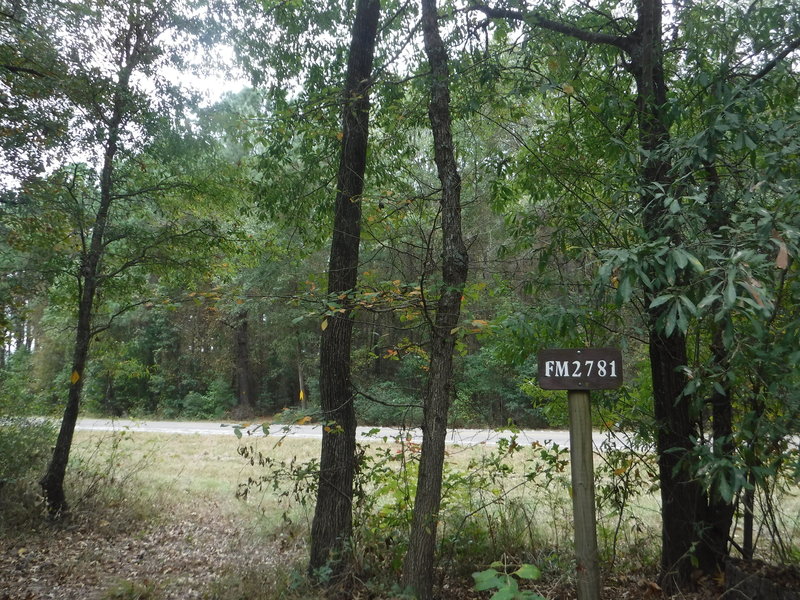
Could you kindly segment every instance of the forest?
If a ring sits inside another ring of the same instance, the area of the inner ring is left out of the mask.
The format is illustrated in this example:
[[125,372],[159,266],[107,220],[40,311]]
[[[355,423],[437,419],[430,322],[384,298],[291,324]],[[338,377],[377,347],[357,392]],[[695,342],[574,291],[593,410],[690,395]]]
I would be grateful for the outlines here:
[[[320,423],[325,428],[311,486],[306,578],[333,595],[352,585],[365,472],[378,473],[356,437],[356,425],[420,427],[426,436],[405,476],[414,480],[395,534],[404,540],[393,564],[397,588],[416,598],[444,597],[437,570],[447,539],[437,527],[448,509],[447,427],[564,428],[569,424],[565,394],[538,387],[537,352],[548,348],[619,348],[624,358],[624,386],[591,394],[595,428],[627,433],[632,445],[609,471],[627,495],[651,487],[659,502],[657,588],[667,594],[698,589],[698,580],[724,572],[731,558],[785,564],[798,563],[797,510],[786,522],[776,509],[800,477],[800,269],[800,4],[795,0],[419,0],[0,0],[0,430],[25,436],[14,424],[27,417],[53,417],[58,424],[34,477],[51,520],[69,513],[71,453],[78,415],[239,422]],[[493,598],[542,598],[515,586],[530,573],[523,564],[514,579],[507,575]],[[641,461],[648,463],[649,482],[629,477]],[[16,477],[5,463],[0,489]]]

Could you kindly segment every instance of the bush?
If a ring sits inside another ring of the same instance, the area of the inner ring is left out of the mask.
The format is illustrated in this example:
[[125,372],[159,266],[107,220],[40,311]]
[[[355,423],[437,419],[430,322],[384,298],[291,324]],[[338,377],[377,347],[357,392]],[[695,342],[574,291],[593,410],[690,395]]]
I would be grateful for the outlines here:
[[43,471],[50,454],[50,450],[56,438],[56,428],[51,421],[38,419],[7,417],[1,417],[0,422],[0,492],[4,493],[8,486],[21,483]]
[[206,394],[204,395],[197,392],[189,392],[184,398],[181,416],[188,418],[206,419],[213,418],[219,418],[225,415],[231,409],[235,406],[236,402],[235,397],[229,385],[221,380],[217,379],[210,385]]
[[56,426],[49,420],[7,417],[0,417],[0,532],[7,530],[14,531],[31,517],[39,514],[43,507],[37,479],[44,472],[56,434]]

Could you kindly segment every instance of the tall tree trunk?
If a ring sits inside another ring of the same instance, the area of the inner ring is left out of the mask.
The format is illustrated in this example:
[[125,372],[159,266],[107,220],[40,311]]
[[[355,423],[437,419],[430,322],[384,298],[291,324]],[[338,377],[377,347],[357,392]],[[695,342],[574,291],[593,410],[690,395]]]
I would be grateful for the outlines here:
[[[699,532],[704,529],[706,497],[701,484],[694,477],[684,459],[693,448],[697,417],[692,397],[682,394],[687,382],[683,368],[687,363],[685,333],[676,330],[667,336],[657,324],[665,309],[664,305],[648,310],[651,371],[653,384],[662,507],[662,581],[666,589],[673,590],[691,582],[692,558],[699,542]],[[663,67],[662,30],[662,0],[641,0],[635,37],[638,42],[630,67],[637,82],[639,118],[639,140],[642,151],[641,183],[642,187],[640,198],[645,232],[652,241],[667,236],[674,244],[680,243],[680,234],[671,223],[669,214],[659,192],[673,187],[668,147],[670,139],[665,111],[667,99]],[[664,290],[653,289],[645,296],[647,305]]]
[[[326,317],[321,337],[320,356],[320,401],[324,420],[330,425],[323,430],[317,503],[312,524],[309,570],[311,574],[328,563],[334,563],[334,574],[341,566],[341,556],[351,536],[353,485],[355,466],[355,438],[356,420],[353,402],[354,392],[351,380],[351,344],[353,324],[349,301],[344,299],[346,311]],[[328,294],[335,298],[355,289],[358,273],[361,211],[360,197],[363,191],[368,144],[369,108],[369,92],[380,9],[380,0],[358,0],[349,54],[342,112],[342,140],[328,276]]]
[[409,544],[403,568],[403,585],[423,600],[432,598],[437,525],[441,501],[441,489],[448,411],[452,395],[454,331],[460,319],[461,299],[468,272],[468,255],[462,238],[460,197],[461,182],[456,163],[451,128],[450,98],[448,57],[438,29],[438,14],[435,0],[422,0],[422,23],[425,47],[431,71],[429,115],[434,141],[435,162],[442,188],[441,213],[443,240],[442,263],[443,280],[432,331],[429,374],[423,411],[423,440]]
[[143,38],[132,23],[127,32],[128,39],[127,52],[119,72],[119,78],[107,119],[101,119],[107,127],[102,170],[100,176],[100,202],[90,229],[88,246],[84,250],[78,276],[78,315],[68,396],[60,429],[50,462],[40,482],[45,500],[51,513],[56,514],[63,512],[68,508],[64,491],[64,482],[74,431],[78,416],[92,333],[92,319],[96,294],[100,278],[100,267],[105,247],[105,234],[113,197],[112,192],[114,184],[114,163],[130,89],[130,77],[142,51]]
[[77,421],[92,333],[92,317],[98,282],[99,267],[103,251],[103,240],[111,202],[111,192],[114,156],[116,152],[120,116],[111,132],[107,142],[101,179],[101,196],[100,205],[94,221],[88,250],[83,258],[78,278],[79,288],[78,315],[68,397],[59,433],[48,468],[40,481],[50,513],[57,514],[68,509],[64,489],[64,480],[75,427]]
[[242,308],[235,316],[234,333],[236,384],[237,401],[240,410],[253,414],[256,407],[255,389],[250,357],[249,323],[248,312]]
[[[710,348],[714,375],[723,375],[713,390],[708,402],[711,406],[712,429],[711,434],[712,453],[715,459],[724,460],[732,457],[735,451],[733,436],[733,401],[730,381],[724,376],[730,368],[730,351],[725,345],[723,333],[728,326],[734,326],[727,315],[721,322],[711,323],[712,339]],[[703,520],[707,523],[701,531],[703,543],[698,546],[698,563],[710,572],[724,572],[735,508],[733,501],[724,499],[717,489],[712,488],[706,496],[706,513]],[[709,232],[725,246],[728,241],[732,213],[736,199],[728,200],[722,190],[721,179],[715,164],[709,161],[705,165],[705,173],[708,181],[707,196],[710,213],[707,220]],[[711,134],[709,142],[712,156],[717,156],[715,134]],[[718,281],[721,285],[723,277],[718,276]]]

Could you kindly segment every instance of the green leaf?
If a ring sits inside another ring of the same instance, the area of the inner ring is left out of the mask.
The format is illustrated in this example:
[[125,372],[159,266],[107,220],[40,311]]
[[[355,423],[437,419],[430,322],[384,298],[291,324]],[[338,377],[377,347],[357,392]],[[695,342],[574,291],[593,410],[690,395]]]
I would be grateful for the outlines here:
[[688,256],[686,252],[681,248],[676,248],[672,250],[672,255],[675,262],[679,269],[685,268],[688,263]]
[[701,274],[705,272],[705,269],[702,263],[696,257],[691,254],[687,252],[686,254],[688,261],[697,273]]
[[678,316],[678,310],[679,306],[676,302],[669,311],[666,318],[665,329],[665,335],[670,336],[676,328]]
[[631,281],[629,277],[624,277],[621,282],[620,286],[618,290],[618,294],[620,299],[623,303],[628,301],[632,293],[632,285]]
[[517,580],[510,576],[504,576],[503,585],[499,587],[497,592],[491,597],[491,600],[511,600],[515,599],[519,591],[519,586]]
[[679,298],[680,302],[684,305],[689,312],[693,316],[697,315],[697,308],[695,304],[687,297],[682,294]]
[[239,426],[235,427],[234,428],[234,434],[235,434],[237,438],[241,439],[242,437],[241,427],[237,427]]
[[535,580],[541,577],[541,570],[537,566],[530,564],[523,564],[520,568],[516,570],[513,574],[521,578],[531,580]]
[[722,499],[726,502],[731,503],[733,496],[733,489],[725,475],[721,474],[718,481],[718,490]]
[[675,298],[671,295],[662,295],[655,298],[651,303],[649,307],[651,309],[655,308],[664,304]]
[[697,305],[697,310],[703,310],[711,306],[714,302],[720,298],[720,295],[716,293],[711,293],[704,297]]
[[723,305],[725,309],[730,309],[735,305],[737,296],[735,287],[735,283],[729,277],[729,281],[725,288],[723,300]]
[[484,591],[498,588],[505,585],[505,579],[498,577],[498,572],[494,569],[486,569],[488,570],[473,573],[472,576],[476,584],[474,588],[477,591]]

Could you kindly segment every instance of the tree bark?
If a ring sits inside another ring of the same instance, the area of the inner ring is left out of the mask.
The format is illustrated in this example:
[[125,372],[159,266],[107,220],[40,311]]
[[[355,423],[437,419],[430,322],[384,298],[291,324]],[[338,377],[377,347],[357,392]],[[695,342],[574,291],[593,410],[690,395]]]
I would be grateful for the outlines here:
[[351,378],[351,345],[353,325],[350,302],[346,295],[356,287],[359,258],[361,206],[360,197],[363,191],[368,146],[369,92],[380,9],[380,0],[358,0],[349,54],[342,112],[342,139],[328,277],[328,294],[344,304],[345,311],[327,316],[323,322],[320,350],[320,398],[322,413],[326,426],[323,432],[317,502],[312,525],[309,570],[311,575],[327,564],[334,566],[334,575],[340,573],[343,563],[342,558],[352,533],[352,505],[355,464],[355,436],[356,420],[353,402],[354,394]]
[[468,255],[462,237],[460,197],[461,181],[456,162],[451,127],[448,57],[438,27],[438,14],[435,0],[422,0],[422,24],[425,48],[431,70],[429,115],[434,141],[435,162],[442,188],[441,213],[443,241],[442,260],[442,285],[433,325],[429,375],[423,411],[423,440],[409,544],[403,567],[403,586],[423,600],[432,598],[437,525],[441,501],[441,490],[448,411],[452,396],[453,352],[456,339],[454,331],[460,319],[461,299],[468,272]]
[[59,433],[50,463],[40,482],[50,513],[57,514],[68,510],[64,489],[64,480],[79,409],[92,333],[92,316],[98,283],[99,267],[103,252],[103,243],[111,202],[114,164],[120,125],[122,118],[121,111],[115,110],[106,145],[103,168],[101,174],[100,205],[93,224],[88,252],[83,257],[78,278],[79,288],[78,316],[68,397]]

